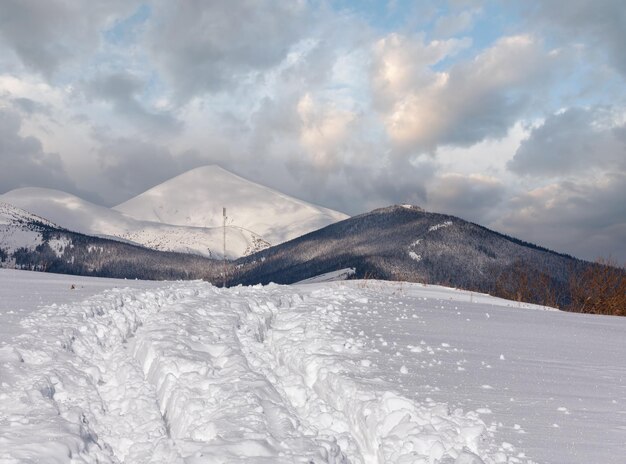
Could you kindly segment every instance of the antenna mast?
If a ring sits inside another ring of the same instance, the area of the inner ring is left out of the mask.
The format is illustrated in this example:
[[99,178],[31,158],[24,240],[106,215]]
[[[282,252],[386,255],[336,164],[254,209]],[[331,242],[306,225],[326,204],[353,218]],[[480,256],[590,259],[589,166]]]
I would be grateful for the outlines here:
[[223,286],[225,289],[226,285],[226,222],[227,218],[226,213],[226,209],[227,208],[223,207]]

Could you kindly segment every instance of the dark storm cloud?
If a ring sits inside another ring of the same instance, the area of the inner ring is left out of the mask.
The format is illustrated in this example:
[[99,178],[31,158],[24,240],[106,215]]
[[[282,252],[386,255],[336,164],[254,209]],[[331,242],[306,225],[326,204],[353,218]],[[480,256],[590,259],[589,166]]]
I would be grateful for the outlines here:
[[98,46],[102,29],[115,18],[129,13],[137,2],[121,0],[111,0],[104,2],[86,2],[62,0],[0,0],[0,36],[4,45],[12,49],[27,67],[49,77],[63,65],[66,61],[88,53]]
[[558,251],[570,253],[576,256],[592,260],[598,257],[611,255],[626,265],[626,203],[626,175],[623,171],[604,175],[587,181],[565,181],[532,190],[513,199],[510,205],[511,212],[494,224],[498,229],[540,244],[551,247]]
[[148,40],[153,58],[178,96],[184,100],[198,94],[220,90],[236,85],[236,81],[251,71],[264,70],[278,63],[284,58],[292,44],[300,38],[305,24],[306,3],[301,1],[278,2],[270,0],[219,0],[213,1],[192,0],[181,3],[163,1],[157,2],[154,7],[154,20]]
[[320,189],[318,194],[320,201],[334,208],[349,214],[359,214],[369,210],[394,204],[411,204],[425,207],[427,195],[426,190],[427,181],[435,174],[437,168],[435,163],[431,160],[426,160],[413,164],[403,160],[391,160],[387,163],[374,165],[366,163],[350,165],[344,165],[342,169],[327,180],[328,188]]
[[519,174],[546,177],[553,177],[612,168],[626,169],[626,140],[623,136],[626,131],[626,126],[611,127],[611,111],[607,108],[572,108],[560,113],[549,116],[542,125],[533,129],[527,139],[522,142],[514,157],[508,164],[508,168]]
[[568,40],[578,44],[584,43],[589,54],[597,54],[598,49],[604,51],[619,72],[626,78],[626,53],[624,47],[626,43],[626,7],[623,0],[542,0],[534,2],[528,2],[524,0],[520,4],[532,20],[531,27],[539,24],[543,33],[547,35],[558,35]]
[[74,189],[73,183],[67,175],[60,157],[56,154],[44,152],[41,142],[37,138],[30,136],[24,137],[19,134],[22,121],[19,115],[12,111],[0,108],[0,192],[5,192],[16,188],[34,186],[70,190]]
[[144,83],[137,77],[129,73],[117,73],[99,77],[85,84],[86,96],[109,103],[118,114],[125,117],[139,128],[153,131],[174,133],[179,131],[182,127],[182,122],[175,117],[171,112],[165,111],[149,110],[141,103],[139,97],[144,88]]
[[506,189],[502,182],[494,178],[482,175],[442,174],[431,183],[428,194],[427,208],[432,211],[451,214],[469,220],[484,224],[487,222],[506,195]]
[[283,162],[270,165],[274,172],[291,179],[292,185],[274,186],[291,195],[349,214],[360,214],[369,210],[394,204],[410,204],[425,206],[426,200],[426,182],[433,176],[436,169],[435,163],[429,160],[414,165],[401,160],[386,165],[363,163],[345,164],[328,173],[315,171],[303,163],[292,163],[285,172]]

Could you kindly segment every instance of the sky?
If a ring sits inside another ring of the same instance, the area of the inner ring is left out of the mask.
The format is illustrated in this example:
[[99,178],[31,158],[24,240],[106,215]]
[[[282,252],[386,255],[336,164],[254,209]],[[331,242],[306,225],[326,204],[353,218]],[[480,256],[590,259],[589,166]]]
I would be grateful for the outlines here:
[[302,199],[353,215],[391,204],[412,203],[431,211],[451,214],[552,249],[588,259],[610,256],[626,264],[626,9],[622,0],[288,0],[138,1],[0,0],[0,193],[28,186],[60,189],[105,206],[116,205],[173,176],[202,165],[217,164],[237,174]]

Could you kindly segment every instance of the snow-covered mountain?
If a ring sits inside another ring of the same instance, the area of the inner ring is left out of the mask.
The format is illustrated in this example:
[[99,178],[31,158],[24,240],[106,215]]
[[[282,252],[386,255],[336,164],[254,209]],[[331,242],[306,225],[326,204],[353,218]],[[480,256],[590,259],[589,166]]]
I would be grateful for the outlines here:
[[42,243],[42,230],[46,228],[56,228],[57,226],[51,222],[43,218],[7,203],[0,202],[0,261],[4,262],[8,257],[8,255],[17,249],[23,247],[31,249]]
[[10,204],[4,202],[0,202],[0,226],[14,226],[21,227],[37,223],[51,227],[58,227],[54,223],[44,218]]
[[305,202],[240,177],[214,165],[194,169],[154,187],[132,199],[113,208],[137,219],[181,226],[206,227],[220,227],[222,223],[222,208],[227,207],[228,223],[230,227],[252,231],[271,244],[275,245],[347,218],[345,214]]
[[67,229],[92,235],[120,237],[121,232],[132,228],[134,220],[108,208],[91,203],[73,195],[57,190],[41,188],[19,188],[0,196],[2,201],[45,218]]
[[208,166],[193,170],[167,181],[112,209],[97,205],[62,191],[39,188],[20,188],[1,195],[0,200],[46,219],[65,229],[93,236],[119,239],[160,251],[172,251],[221,258],[223,253],[222,206],[228,207],[227,248],[226,253],[228,258],[237,258],[296,237],[347,217],[341,213],[307,203],[238,177],[216,166]]
[[0,202],[0,268],[12,268],[82,275],[116,276],[122,278],[139,278],[160,280],[167,279],[202,279],[214,282],[221,281],[222,265],[221,261],[216,261],[192,254],[162,252],[122,241],[88,235],[64,229],[48,220],[4,202]]
[[[0,196],[0,200],[46,218],[66,229],[88,235],[118,239],[161,251],[171,251],[196,254],[212,257],[222,257],[222,228],[209,228],[174,226],[162,223],[137,220],[115,210],[97,205],[70,194],[57,190],[38,188],[23,188],[14,190]],[[264,244],[257,235],[249,231],[229,227],[227,234],[227,255],[232,258],[242,256],[262,248]]]

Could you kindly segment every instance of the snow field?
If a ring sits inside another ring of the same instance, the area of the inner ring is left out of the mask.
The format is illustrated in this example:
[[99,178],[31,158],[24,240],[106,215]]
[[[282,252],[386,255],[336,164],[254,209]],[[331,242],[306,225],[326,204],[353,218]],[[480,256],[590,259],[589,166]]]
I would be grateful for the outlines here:
[[365,341],[369,376],[380,376],[415,402],[444,402],[452,408],[476,411],[486,423],[488,439],[482,443],[496,456],[509,462],[557,464],[624,464],[626,452],[626,364],[624,360],[626,319],[621,318],[574,314],[534,305],[527,305],[479,294],[439,286],[373,281],[347,281],[331,285],[358,289],[360,297],[368,302],[344,305],[340,323],[347,339],[353,336]]
[[469,464],[508,462],[506,453],[489,453],[485,425],[475,412],[450,411],[446,404],[403,397],[386,381],[374,378],[366,360],[372,356],[358,336],[347,340],[340,326],[342,308],[369,303],[353,288],[325,288],[319,285],[288,287],[278,286],[218,289],[201,282],[170,284],[157,289],[113,289],[78,303],[46,306],[21,319],[22,333],[2,341],[0,352],[0,462],[169,463],[283,462],[324,463],[446,463]]

